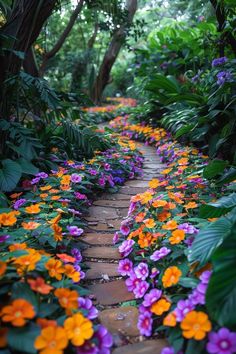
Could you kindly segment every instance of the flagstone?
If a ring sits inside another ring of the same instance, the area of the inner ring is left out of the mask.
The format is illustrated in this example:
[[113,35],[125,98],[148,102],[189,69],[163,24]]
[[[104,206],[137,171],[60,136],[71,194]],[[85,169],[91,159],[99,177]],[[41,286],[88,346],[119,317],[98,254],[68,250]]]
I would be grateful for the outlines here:
[[124,280],[117,280],[106,283],[99,283],[93,284],[88,287],[91,292],[96,298],[96,303],[98,303],[101,305],[115,305],[121,302],[124,302],[129,301],[134,299],[134,296],[132,292],[128,292]]
[[108,200],[102,199],[94,202],[93,205],[97,206],[101,206],[109,208],[109,207],[114,208],[125,208],[129,207],[129,200],[119,200],[121,201],[115,200]]
[[167,341],[163,339],[158,339],[154,340],[148,340],[132,344],[130,344],[117,348],[113,351],[113,354],[161,354],[162,349],[168,345]]
[[94,246],[83,251],[83,256],[89,258],[97,258],[106,259],[117,260],[121,258],[118,248],[105,246],[102,247]]
[[87,233],[82,236],[81,235],[81,240],[86,243],[92,245],[112,245],[113,243],[113,241],[114,233]]
[[91,279],[89,280],[96,279],[100,279],[109,280],[109,277],[114,277],[119,276],[118,272],[117,271],[118,264],[116,263],[93,262],[92,262],[86,262],[86,264],[89,268],[90,269],[86,271],[86,279]]

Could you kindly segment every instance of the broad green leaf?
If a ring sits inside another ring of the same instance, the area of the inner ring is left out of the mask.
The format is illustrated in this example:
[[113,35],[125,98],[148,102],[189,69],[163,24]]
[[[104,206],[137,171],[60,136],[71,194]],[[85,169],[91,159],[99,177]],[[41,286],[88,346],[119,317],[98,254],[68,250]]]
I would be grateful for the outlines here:
[[32,164],[31,162],[23,158],[20,158],[15,161],[21,166],[22,170],[23,173],[27,174],[34,175],[39,171],[37,167]]
[[225,214],[233,209],[236,205],[236,193],[233,193],[228,196],[220,198],[219,200],[213,203],[212,203],[201,205],[199,212],[199,216],[203,218],[212,218],[219,217]]
[[215,177],[223,172],[226,167],[228,166],[228,162],[226,161],[216,159],[212,161],[205,167],[205,168],[203,172],[203,176],[208,179],[214,178]]
[[33,324],[29,324],[31,325],[25,326],[22,328],[10,328],[7,336],[8,342],[10,347],[19,353],[26,353],[33,354],[37,353],[37,351],[34,347],[34,342],[36,338],[40,333],[40,328]]
[[183,135],[184,135],[189,132],[194,128],[195,124],[190,124],[186,125],[177,130],[176,135],[175,133],[175,138],[177,139]]
[[20,166],[15,162],[9,159],[4,159],[6,160],[1,161],[2,167],[0,170],[0,191],[8,192],[13,190],[16,186],[20,179],[22,174],[22,170]]

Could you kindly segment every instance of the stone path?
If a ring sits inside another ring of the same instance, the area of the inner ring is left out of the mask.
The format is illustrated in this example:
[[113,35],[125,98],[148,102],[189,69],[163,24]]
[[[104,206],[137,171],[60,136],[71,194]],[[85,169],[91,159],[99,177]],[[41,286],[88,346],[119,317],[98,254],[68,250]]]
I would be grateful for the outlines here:
[[113,354],[159,354],[163,348],[167,343],[162,339],[145,340],[145,338],[139,336],[139,332],[137,328],[138,310],[135,306],[133,294],[127,291],[124,279],[117,274],[117,267],[120,256],[117,247],[113,246],[112,240],[114,235],[114,232],[120,228],[120,223],[127,214],[131,196],[145,191],[148,187],[148,181],[154,178],[158,177],[159,172],[164,168],[155,152],[155,148],[143,145],[139,146],[145,158],[143,168],[143,176],[138,178],[137,180],[129,181],[121,187],[119,193],[115,194],[104,194],[100,200],[95,201],[86,220],[88,221],[88,228],[82,239],[87,246],[83,253],[86,265],[90,268],[87,272],[87,280],[88,286],[92,293],[96,305],[99,310],[99,321],[113,334],[114,345]]

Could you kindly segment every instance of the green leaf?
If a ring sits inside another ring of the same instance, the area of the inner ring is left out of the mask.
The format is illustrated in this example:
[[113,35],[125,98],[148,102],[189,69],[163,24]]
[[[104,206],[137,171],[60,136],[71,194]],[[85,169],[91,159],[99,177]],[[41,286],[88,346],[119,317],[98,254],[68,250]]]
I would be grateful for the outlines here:
[[203,172],[204,179],[205,178],[210,179],[215,177],[219,174],[221,174],[228,165],[228,162],[226,161],[215,159],[206,166]]
[[186,354],[191,354],[204,353],[205,343],[204,341],[196,341],[192,339],[187,341],[187,347],[185,353]]
[[235,252],[236,246],[236,233],[235,228],[236,224],[233,223],[230,235],[224,241],[219,249],[214,254],[212,258],[213,268],[213,273],[210,279],[206,295],[206,305],[210,315],[214,319],[218,322],[220,326],[235,327],[235,319],[236,297],[236,256]]
[[22,170],[22,172],[26,174],[35,175],[37,172],[38,174],[39,169],[35,166],[29,161],[23,158],[20,158],[15,161],[21,166]]
[[177,139],[183,135],[189,132],[194,128],[195,124],[189,124],[184,126],[183,126],[179,129],[177,131],[175,135],[175,139]]
[[0,191],[8,192],[13,190],[16,186],[20,179],[22,174],[22,170],[20,166],[15,162],[9,159],[4,159],[6,160],[1,161],[2,167],[2,169],[0,169]]
[[205,204],[206,205],[201,205],[199,212],[199,216],[203,218],[212,218],[219,217],[225,214],[233,209],[236,205],[236,193],[233,193],[228,196],[220,198],[219,200],[213,203]]
[[33,354],[37,353],[36,349],[34,347],[34,342],[36,338],[40,333],[40,328],[33,324],[28,325],[22,328],[10,328],[7,337],[9,345],[13,350],[15,350],[20,353],[26,353]]
[[221,186],[222,185],[226,183],[229,183],[235,180],[236,178],[236,168],[232,167],[230,169],[225,172],[217,182],[217,185]]
[[199,262],[199,266],[205,265],[210,259],[215,250],[220,246],[223,241],[231,232],[232,222],[225,217],[222,217],[201,230],[196,237],[190,249],[188,258],[190,262]]
[[198,279],[185,277],[181,277],[178,284],[186,288],[194,288],[198,285],[199,281]]

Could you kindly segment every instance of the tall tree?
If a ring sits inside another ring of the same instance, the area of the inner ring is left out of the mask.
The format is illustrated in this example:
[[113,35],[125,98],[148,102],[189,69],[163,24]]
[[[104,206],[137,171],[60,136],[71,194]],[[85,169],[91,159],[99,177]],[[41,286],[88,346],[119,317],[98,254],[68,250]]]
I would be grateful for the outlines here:
[[58,40],[50,51],[44,53],[42,62],[40,66],[39,71],[40,76],[43,76],[46,69],[47,64],[50,59],[55,56],[58,51],[60,50],[71,31],[83,7],[84,1],[85,0],[80,0],[71,15],[68,23]]
[[137,9],[137,0],[126,0],[126,5],[127,17],[126,21],[122,24],[115,30],[110,43],[106,51],[93,87],[92,94],[92,100],[96,103],[101,101],[103,91],[106,86],[110,80],[110,74],[113,66],[117,58],[123,44],[124,44],[127,33],[128,28],[132,23],[135,13]]
[[[0,116],[4,116],[6,119],[9,115],[9,103],[6,85],[4,84],[5,78],[17,75],[20,71],[23,61],[22,53],[26,54],[29,50],[41,31],[43,25],[51,14],[56,4],[57,0],[15,0],[13,6],[6,23],[5,23],[0,32],[1,38],[0,48],[2,48],[0,59],[1,63],[0,70],[0,99],[1,103],[0,108]],[[4,50],[5,43],[3,43],[6,38],[10,41],[10,46],[8,43],[8,51]]]

